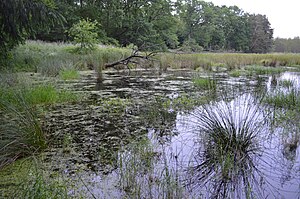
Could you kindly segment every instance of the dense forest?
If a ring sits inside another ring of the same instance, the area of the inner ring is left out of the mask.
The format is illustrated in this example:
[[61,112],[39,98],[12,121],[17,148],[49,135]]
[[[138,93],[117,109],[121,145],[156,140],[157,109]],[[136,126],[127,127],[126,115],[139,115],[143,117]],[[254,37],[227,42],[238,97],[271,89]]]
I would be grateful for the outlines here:
[[274,41],[274,52],[282,52],[289,53],[287,52],[296,53],[300,53],[300,38],[298,37],[294,37],[296,38],[291,39],[293,38],[285,39],[287,38],[276,38]]
[[[1,15],[0,16],[1,27],[0,44],[2,55],[6,54],[11,48],[28,38],[49,41],[70,41],[73,39],[68,30],[83,18],[96,27],[97,41],[106,44],[111,44],[121,46],[126,46],[132,43],[140,48],[138,49],[162,50],[171,49],[179,49],[183,51],[223,51],[232,52],[265,53],[272,51],[273,47],[273,31],[266,15],[252,14],[246,12],[235,6],[228,7],[224,6],[220,7],[216,6],[212,3],[198,0],[88,0],[2,0],[0,4]],[[275,52],[300,52],[293,47],[294,40],[299,42],[299,38],[293,40],[275,39]]]

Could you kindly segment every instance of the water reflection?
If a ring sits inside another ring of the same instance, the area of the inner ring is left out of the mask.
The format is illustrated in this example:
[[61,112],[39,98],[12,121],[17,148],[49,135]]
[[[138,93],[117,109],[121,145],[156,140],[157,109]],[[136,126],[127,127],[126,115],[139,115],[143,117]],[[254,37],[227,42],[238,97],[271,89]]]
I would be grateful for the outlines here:
[[193,112],[188,120],[194,133],[198,138],[197,142],[198,146],[187,170],[188,176],[187,186],[191,189],[198,189],[206,192],[209,198],[223,198],[232,197],[237,198],[254,197],[257,193],[261,192],[259,183],[252,184],[258,177],[263,178],[258,169],[258,164],[257,157],[262,155],[263,148],[260,142],[262,135],[266,135],[265,129],[266,117],[262,111],[257,100],[250,95],[243,95],[230,102],[223,101],[216,103],[211,103],[197,109]]
[[297,198],[299,195],[299,170],[300,166],[299,153],[299,134],[295,133],[284,138],[281,129],[277,128],[271,132],[270,118],[261,101],[249,94],[240,96],[229,102],[224,101],[207,104],[196,109],[190,114],[182,115],[178,115],[176,125],[179,135],[173,139],[170,147],[178,150],[178,146],[182,146],[180,155],[182,168],[186,171],[182,179],[190,193],[195,196],[201,195],[204,198],[264,198],[268,197],[275,198]]
[[[270,118],[265,110],[266,106],[254,95],[241,93],[262,93],[272,92],[277,89],[287,89],[280,82],[286,80],[292,76],[293,87],[299,89],[299,74],[289,73],[272,77],[261,76],[257,77],[229,78],[225,76],[217,76],[218,80],[216,94],[219,101],[203,104],[213,99],[199,100],[205,93],[200,90],[196,91],[192,90],[191,75],[186,73],[174,75],[168,74],[160,76],[142,73],[137,76],[130,76],[123,78],[119,75],[107,75],[104,80],[96,89],[99,95],[95,95],[94,103],[99,102],[94,106],[88,107],[89,112],[75,116],[81,120],[74,120],[75,115],[61,114],[64,118],[57,121],[69,119],[68,125],[74,137],[74,143],[79,152],[83,151],[83,160],[79,159],[74,165],[87,160],[87,173],[94,170],[95,183],[102,187],[93,189],[93,192],[102,192],[111,183],[107,196],[99,193],[100,198],[248,198],[299,198],[300,182],[299,112],[293,111],[290,118],[285,110],[282,115],[274,114],[274,118],[283,117],[270,131]],[[132,106],[128,107],[118,115],[112,114],[115,109],[112,104],[99,101],[99,96],[107,93],[111,96],[119,96],[121,100],[126,97],[132,99]],[[219,96],[221,92],[227,94],[227,100]],[[107,175],[106,182],[103,174]],[[85,109],[80,106],[78,110]]]

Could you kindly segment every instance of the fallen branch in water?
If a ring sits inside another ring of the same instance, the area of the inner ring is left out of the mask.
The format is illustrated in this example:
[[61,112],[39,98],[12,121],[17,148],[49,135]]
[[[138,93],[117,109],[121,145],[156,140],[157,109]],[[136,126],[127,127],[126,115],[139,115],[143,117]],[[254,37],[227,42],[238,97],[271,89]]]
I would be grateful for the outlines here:
[[131,63],[135,64],[139,64],[138,60],[136,59],[151,60],[152,60],[152,57],[156,55],[156,52],[152,52],[148,54],[146,52],[145,55],[141,55],[139,52],[139,50],[133,50],[132,54],[131,55],[127,57],[112,63],[107,63],[103,66],[105,66],[105,68],[109,68],[113,67],[113,68],[118,65],[123,65],[125,66],[130,70],[129,64]]

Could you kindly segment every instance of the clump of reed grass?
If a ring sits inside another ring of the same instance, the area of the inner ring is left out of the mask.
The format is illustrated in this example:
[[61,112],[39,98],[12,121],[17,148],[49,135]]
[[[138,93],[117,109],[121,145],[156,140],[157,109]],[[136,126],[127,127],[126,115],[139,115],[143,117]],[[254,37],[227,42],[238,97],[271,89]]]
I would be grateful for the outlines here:
[[71,80],[78,79],[80,76],[79,72],[77,70],[73,69],[65,69],[61,71],[60,71],[59,75],[61,79],[62,79],[66,81],[67,80]]
[[18,98],[14,95],[19,95],[23,97],[25,102],[31,106],[42,104],[50,104],[77,101],[80,96],[74,92],[63,89],[59,89],[52,83],[36,84],[25,76],[21,75],[3,74],[3,78],[1,78],[0,86],[0,101],[7,101],[18,106],[19,102]]
[[215,79],[211,78],[198,77],[194,77],[192,80],[193,84],[198,88],[206,90],[216,90],[216,87],[217,83]]
[[25,97],[23,93],[13,93],[13,100],[0,100],[0,110],[1,114],[0,119],[0,138],[1,136],[0,145],[0,168],[18,159],[35,153],[46,148],[47,144],[46,142],[45,133],[42,128],[39,120],[37,110],[27,102]]
[[75,70],[78,65],[80,62],[80,58],[75,56],[75,55],[68,54],[64,52],[62,52],[58,54],[55,53],[47,55],[37,66],[37,68],[36,72],[38,72],[46,76],[52,76],[54,77],[59,75],[61,71],[65,70],[67,68]]
[[294,81],[292,80],[281,80],[280,82],[279,80],[279,85],[286,88],[290,88],[293,87],[294,83]]
[[27,82],[26,84],[14,76],[11,81],[16,82],[15,84],[1,82],[0,95],[0,138],[1,136],[0,145],[0,167],[12,162],[22,157],[28,156],[45,149],[47,145],[45,132],[43,130],[41,126],[41,122],[39,117],[40,113],[38,110],[37,105],[46,104],[51,104],[61,102],[77,101],[78,96],[71,92],[67,91],[60,91],[51,85],[34,85]]
[[80,96],[70,91],[64,90],[59,90],[52,85],[48,85],[46,84],[44,85],[29,86],[24,85],[20,85],[15,87],[5,88],[0,89],[0,100],[4,102],[6,101],[16,105],[16,106],[20,106],[19,105],[22,100],[19,99],[19,95],[23,98],[24,102],[32,106],[40,104],[51,104],[67,102],[71,102],[78,101],[79,97]]
[[233,70],[229,72],[229,75],[233,77],[240,77],[242,75],[242,71],[240,70]]
[[273,74],[281,73],[282,72],[286,71],[286,69],[278,67],[273,67],[257,66],[248,66],[244,68],[248,71],[251,71],[258,75]]
[[164,54],[160,54],[159,56],[160,70],[164,71],[168,68],[173,68],[178,69],[182,67],[178,65],[175,61],[170,54],[162,53]]
[[243,95],[231,102],[227,102],[223,101],[218,103],[211,103],[203,106],[196,111],[193,115],[195,118],[196,132],[199,136],[201,146],[198,153],[195,158],[195,165],[188,169],[189,174],[187,182],[189,186],[193,187],[204,186],[208,187],[208,193],[211,193],[210,197],[215,198],[223,198],[232,197],[235,193],[237,197],[241,197],[240,192],[246,197],[255,195],[255,192],[250,182],[254,181],[258,173],[255,160],[261,153],[260,138],[267,120],[265,115],[261,111],[259,103],[250,95]]
[[286,92],[280,90],[273,93],[267,95],[264,100],[267,104],[270,104],[276,107],[286,108],[290,108],[295,107],[300,105],[300,98],[299,91],[298,91],[294,88],[293,88]]
[[39,85],[34,87],[25,89],[23,92],[24,92],[24,96],[29,103],[34,104],[52,104],[66,102],[78,101],[78,96],[75,94],[69,91],[65,90],[59,90],[54,87],[55,86],[49,85]]

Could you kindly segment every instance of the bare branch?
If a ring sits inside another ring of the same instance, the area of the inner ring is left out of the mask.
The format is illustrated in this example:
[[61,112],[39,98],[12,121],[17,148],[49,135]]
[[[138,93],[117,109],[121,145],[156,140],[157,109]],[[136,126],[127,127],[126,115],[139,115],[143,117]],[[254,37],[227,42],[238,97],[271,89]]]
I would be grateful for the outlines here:
[[127,66],[128,70],[129,68],[128,64],[130,63],[139,64],[139,61],[135,60],[136,59],[152,60],[152,57],[156,55],[156,52],[150,52],[149,54],[145,53],[145,55],[142,55],[140,54],[138,49],[133,49],[133,50],[130,56],[127,57],[112,63],[107,63],[103,66],[105,66],[105,68],[109,68],[114,67],[118,65],[122,65]]

